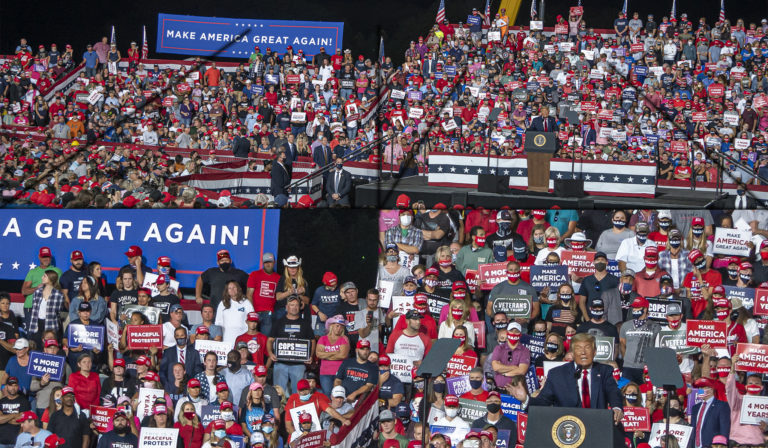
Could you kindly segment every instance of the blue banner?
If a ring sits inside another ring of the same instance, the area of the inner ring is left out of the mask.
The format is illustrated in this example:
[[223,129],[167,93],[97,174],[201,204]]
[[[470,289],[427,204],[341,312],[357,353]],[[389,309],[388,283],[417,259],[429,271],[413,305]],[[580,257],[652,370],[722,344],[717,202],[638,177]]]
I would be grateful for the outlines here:
[[80,346],[85,350],[91,350],[95,349],[102,350],[105,328],[101,326],[94,326],[78,324],[70,324],[68,327],[68,346],[72,348]]
[[164,14],[158,14],[157,43],[156,52],[167,53],[238,58],[249,58],[257,45],[263,54],[268,48],[279,53],[285,53],[288,46],[292,46],[295,55],[300,49],[307,55],[315,55],[323,46],[328,54],[335,54],[336,49],[342,49],[344,22],[284,21],[192,16]]
[[501,394],[501,401],[502,413],[513,421],[517,422],[517,415],[519,412],[523,412],[523,408],[521,402],[515,398],[509,395],[505,394]]
[[164,210],[160,213],[154,210],[90,210],[86,213],[75,210],[0,210],[0,247],[16,250],[0,250],[0,279],[23,280],[28,271],[38,265],[38,249],[44,245],[51,249],[53,257],[52,263],[63,270],[68,269],[70,253],[75,250],[83,251],[86,262],[99,261],[109,282],[113,283],[120,268],[128,263],[125,253],[132,244],[142,248],[144,264],[156,270],[158,256],[171,257],[171,267],[176,270],[176,278],[183,287],[193,287],[200,274],[206,269],[217,265],[216,252],[221,249],[228,249],[234,266],[248,272],[261,268],[262,253],[270,252],[276,255],[279,229],[279,210],[217,210],[215,214],[205,210]]
[[30,354],[27,370],[28,374],[35,377],[42,377],[46,374],[50,374],[51,381],[60,381],[63,375],[66,361],[64,357],[61,356],[32,351]]

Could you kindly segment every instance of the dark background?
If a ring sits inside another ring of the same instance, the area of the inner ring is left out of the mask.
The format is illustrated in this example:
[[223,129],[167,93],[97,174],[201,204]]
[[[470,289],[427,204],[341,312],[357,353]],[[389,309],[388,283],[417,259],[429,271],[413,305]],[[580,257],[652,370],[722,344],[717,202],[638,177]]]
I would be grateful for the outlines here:
[[[380,34],[385,37],[385,51],[396,63],[401,62],[409,41],[426,34],[434,22],[439,0],[398,0],[370,1],[328,0],[324,1],[290,0],[249,2],[238,0],[219,0],[211,2],[199,2],[172,0],[161,1],[107,2],[100,0],[77,0],[70,2],[43,0],[29,2],[0,0],[0,54],[12,54],[21,37],[26,37],[35,51],[41,43],[48,49],[54,41],[62,51],[67,43],[72,45],[79,59],[87,44],[99,41],[102,36],[109,36],[111,26],[115,24],[118,48],[124,54],[133,39],[141,45],[142,25],[146,25],[151,57],[182,59],[187,56],[154,53],[158,13],[257,19],[292,20],[344,21],[345,27],[343,47],[351,49],[354,55],[362,53],[367,57],[377,57]],[[596,28],[611,28],[616,15],[622,6],[623,0],[600,1],[583,0],[587,24]],[[734,25],[738,17],[758,23],[768,13],[768,2],[726,0],[726,15]],[[687,12],[694,24],[702,13],[709,23],[716,21],[720,4],[719,0],[678,0],[677,15]],[[670,11],[672,0],[629,1],[629,12],[638,11],[643,21],[650,12],[655,15],[657,22]],[[446,0],[446,16],[452,22],[465,21],[472,8],[485,9],[485,0]],[[549,0],[545,8],[545,26],[552,26],[556,15],[567,15],[569,6],[576,6],[576,0]],[[523,0],[516,24],[528,24],[530,0]],[[491,6],[492,15],[498,10],[500,0],[492,0]],[[239,59],[223,58],[233,62]]]
[[[282,276],[283,268],[282,260],[291,255],[296,255],[303,260],[303,270],[310,287],[308,294],[311,298],[314,289],[322,284],[322,276],[327,271],[334,272],[338,277],[339,285],[347,281],[353,281],[358,286],[359,292],[363,297],[367,289],[375,287],[377,273],[378,239],[378,211],[373,209],[345,210],[318,209],[309,210],[281,210],[276,269]],[[20,292],[22,281],[0,280],[0,291]],[[185,299],[194,299],[194,284],[183,287]],[[58,262],[58,267],[65,271],[68,267],[68,260]],[[145,260],[145,264],[155,267],[154,260]],[[114,280],[114,273],[108,273],[108,280]]]

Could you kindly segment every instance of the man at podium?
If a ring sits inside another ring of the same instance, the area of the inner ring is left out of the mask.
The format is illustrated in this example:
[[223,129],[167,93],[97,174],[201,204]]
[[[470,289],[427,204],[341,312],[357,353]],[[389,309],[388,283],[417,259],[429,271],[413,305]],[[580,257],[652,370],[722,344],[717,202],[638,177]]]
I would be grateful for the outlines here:
[[549,371],[548,375],[541,390],[529,398],[524,382],[510,386],[512,395],[522,403],[524,408],[530,406],[546,406],[600,409],[613,409],[614,422],[618,424],[623,417],[621,394],[612,374],[613,368],[607,365],[594,362],[596,350],[596,342],[593,335],[585,333],[578,333],[573,336],[571,343],[571,349],[574,361],[564,364]]
[[540,108],[540,116],[533,118],[528,129],[529,131],[548,132],[557,132],[556,119],[549,116],[549,107],[546,105],[542,105]]

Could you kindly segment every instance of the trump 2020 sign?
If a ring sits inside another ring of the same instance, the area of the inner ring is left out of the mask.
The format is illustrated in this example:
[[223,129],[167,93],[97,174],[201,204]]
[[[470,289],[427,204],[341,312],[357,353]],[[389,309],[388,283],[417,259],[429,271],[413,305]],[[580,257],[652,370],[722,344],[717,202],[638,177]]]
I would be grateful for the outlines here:
[[204,56],[213,56],[237,58],[248,58],[258,45],[263,53],[267,48],[283,54],[288,46],[292,46],[295,54],[300,49],[307,55],[315,55],[323,46],[329,55],[341,48],[343,36],[343,22],[284,21],[209,17],[163,14],[158,14],[157,52]]
[[262,253],[271,252],[277,256],[279,225],[279,210],[218,210],[214,213],[202,210],[45,210],[1,210],[0,218],[0,279],[23,280],[28,270],[37,265],[39,248],[45,246],[51,249],[53,257],[52,263],[64,270],[68,270],[70,254],[75,250],[82,250],[86,262],[99,261],[110,282],[114,282],[118,270],[128,263],[125,253],[131,245],[140,246],[145,263],[154,270],[159,256],[168,256],[182,286],[192,286],[202,271],[217,264],[217,251],[224,248],[229,251],[234,266],[248,272],[261,268]]

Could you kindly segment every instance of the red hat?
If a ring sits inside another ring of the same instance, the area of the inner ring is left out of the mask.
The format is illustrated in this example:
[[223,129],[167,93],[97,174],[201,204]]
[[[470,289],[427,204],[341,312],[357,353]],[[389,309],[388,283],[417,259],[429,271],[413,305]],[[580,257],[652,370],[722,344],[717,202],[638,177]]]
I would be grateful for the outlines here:
[[760,250],[765,249],[763,248],[768,248],[768,239],[763,239],[761,242],[760,246]]
[[740,263],[739,268],[740,270],[751,269],[753,268],[751,263],[747,261],[743,261],[745,262]]
[[467,286],[465,282],[460,280],[458,281],[453,282],[452,287],[452,291],[455,291],[461,289],[467,289]]
[[712,295],[716,295],[715,294],[724,296],[727,293],[722,285],[717,285],[713,287]]
[[396,208],[401,209],[408,208],[410,205],[410,197],[404,194],[400,194],[397,198],[396,203]]
[[496,396],[494,397],[500,398],[500,393],[494,390],[493,391],[489,391],[488,396],[488,398],[492,397]]
[[265,365],[257,365],[254,369],[254,375],[257,376],[266,376],[268,372],[267,373],[267,369]]
[[137,365],[141,365],[150,366],[151,362],[150,358],[144,355],[142,355],[137,358],[135,362]]
[[740,258],[736,256],[732,256],[734,257],[729,257],[727,258],[728,262],[728,264],[740,264]]
[[225,429],[226,425],[225,421],[221,419],[217,419],[212,422],[212,427],[214,430],[219,429]]
[[157,258],[157,265],[159,266],[170,267],[171,263],[171,261],[170,257],[166,256],[162,256]]
[[217,252],[217,261],[222,259],[225,258],[231,258],[229,253],[226,249],[222,249]]
[[144,379],[146,381],[160,381],[160,377],[159,376],[156,372],[152,371],[149,371],[145,374]]
[[44,348],[47,348],[52,346],[59,347],[59,344],[57,340],[53,339],[48,339],[44,341]]
[[140,247],[134,245],[129,247],[128,252],[127,250],[124,254],[129,257],[141,256],[144,254],[143,253]]
[[64,445],[66,441],[62,438],[55,434],[51,434],[45,439],[44,444],[44,448],[53,448]]
[[71,260],[83,260],[84,258],[82,251],[76,250],[71,253]]
[[46,247],[41,247],[39,250],[39,257],[43,258],[46,257],[52,257],[52,254],[50,248]]
[[448,207],[444,204],[442,203],[437,203],[436,205],[435,203],[434,209],[439,210],[446,210],[447,208]]
[[302,379],[297,382],[297,391],[310,389],[310,383],[306,379]]
[[697,259],[703,256],[701,252],[697,249],[694,249],[689,252],[688,257],[689,261],[693,262],[692,263]]
[[121,358],[115,358],[113,362],[113,367],[118,367],[116,366],[124,367],[126,366],[126,362],[125,359]]
[[633,301],[631,305],[632,308],[647,308],[649,307],[649,303],[647,299],[641,296],[637,296]]
[[75,394],[74,389],[71,387],[67,386],[62,388],[62,396],[68,394]]
[[425,277],[433,275],[435,276],[439,276],[439,271],[438,269],[434,267],[431,267],[427,269],[425,273]]
[[259,316],[257,312],[250,312],[247,315],[247,317],[246,321],[249,322],[259,322]]
[[16,418],[16,423],[21,423],[28,420],[37,420],[37,416],[34,412],[30,411],[26,411],[22,413],[22,414],[17,420]]
[[379,356],[379,358],[378,362],[379,366],[383,366],[381,365],[387,366],[391,365],[391,360],[388,355],[384,354],[383,354]]
[[713,388],[714,386],[714,381],[709,378],[698,378],[692,385],[696,388]]
[[727,298],[723,297],[713,298],[713,306],[716,308],[730,308],[731,305],[729,300]]
[[656,245],[652,245],[645,248],[645,257],[652,258],[658,258],[659,254],[659,251],[657,246]]
[[161,285],[166,283],[168,282],[168,278],[166,275],[162,274],[160,275],[159,275],[156,281],[157,286],[158,285]]
[[197,335],[208,334],[210,334],[209,330],[207,326],[202,325],[198,327],[197,326],[196,333]]
[[329,271],[330,272],[325,272],[322,279],[322,283],[327,286],[335,286],[338,280],[337,277],[334,273]]
[[304,412],[299,415],[299,421],[300,423],[304,423],[311,422],[312,420],[312,418],[310,414],[306,412]]
[[233,409],[233,407],[232,403],[228,401],[223,401],[220,406],[220,410],[229,409]]
[[188,382],[187,384],[187,388],[194,388],[201,387],[201,385],[200,381],[195,378],[191,378]]
[[428,300],[427,295],[422,293],[419,293],[415,295],[414,300],[414,306],[418,308],[425,307],[428,305]]
[[457,396],[449,394],[444,398],[444,402],[445,406],[450,407],[458,407],[459,405],[459,400]]
[[691,225],[694,226],[704,226],[705,224],[704,219],[700,217],[694,217],[693,216]]
[[217,393],[222,391],[229,390],[228,385],[223,381],[222,381],[216,384],[216,391]]
[[137,293],[142,293],[147,295],[151,297],[152,293],[151,289],[146,287],[142,287],[137,290]]
[[371,346],[370,341],[369,341],[365,339],[359,339],[356,345],[357,350],[358,349],[363,348],[370,348]]

